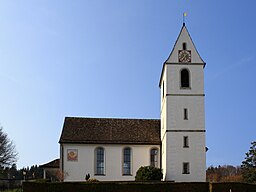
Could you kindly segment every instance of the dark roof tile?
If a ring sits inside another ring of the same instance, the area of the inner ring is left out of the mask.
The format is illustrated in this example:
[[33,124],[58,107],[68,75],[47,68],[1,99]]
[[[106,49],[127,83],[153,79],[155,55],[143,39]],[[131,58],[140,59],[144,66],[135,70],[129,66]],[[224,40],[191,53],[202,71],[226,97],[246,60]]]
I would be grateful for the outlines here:
[[60,160],[61,159],[56,159],[52,161],[42,165],[40,165],[40,167],[45,168],[59,168]]
[[160,119],[127,119],[105,118],[84,118],[70,117],[66,117],[64,123],[62,132],[59,143],[87,143],[94,144],[98,143],[105,144],[160,144]]

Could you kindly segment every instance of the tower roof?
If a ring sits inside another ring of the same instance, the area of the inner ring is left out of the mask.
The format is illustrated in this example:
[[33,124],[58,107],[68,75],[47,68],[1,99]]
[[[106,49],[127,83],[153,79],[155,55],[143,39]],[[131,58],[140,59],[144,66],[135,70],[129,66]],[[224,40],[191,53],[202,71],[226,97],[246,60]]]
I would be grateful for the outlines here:
[[205,63],[199,54],[196,48],[188,31],[185,25],[185,23],[184,22],[178,37],[170,54],[166,61],[164,62],[160,79],[159,86],[160,86],[164,69],[166,64],[180,64],[178,56],[179,50],[183,50],[184,49],[183,46],[184,42],[186,45],[186,49],[191,51],[191,61],[190,63],[186,63],[187,65],[202,64],[204,67]]

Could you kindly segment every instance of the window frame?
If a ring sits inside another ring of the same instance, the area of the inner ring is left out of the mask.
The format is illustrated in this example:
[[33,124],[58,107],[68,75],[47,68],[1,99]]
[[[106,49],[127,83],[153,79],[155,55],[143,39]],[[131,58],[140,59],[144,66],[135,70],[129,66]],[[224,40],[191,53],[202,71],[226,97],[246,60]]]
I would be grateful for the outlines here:
[[188,162],[183,162],[182,173],[183,174],[190,174],[190,163]]
[[187,136],[183,136],[183,148],[189,148],[189,137]]
[[[125,147],[124,149],[123,147],[123,151],[122,155],[123,159],[122,164],[122,175],[125,176],[132,176],[132,148],[130,147]],[[127,156],[126,151],[127,150],[129,150],[129,159],[127,159],[126,154]],[[127,172],[126,174],[127,168],[129,172]],[[127,163],[127,167],[125,167],[126,165]],[[126,161],[127,160],[129,161]]]
[[189,119],[188,112],[188,108],[184,108],[183,111],[183,118],[184,120],[188,120]]
[[[180,89],[191,89],[191,80],[190,75],[191,77],[190,73],[190,70],[186,68],[182,68],[180,71]],[[187,76],[188,77],[184,77],[185,74],[182,73],[185,71],[188,73],[186,74]],[[184,82],[186,79],[188,82]],[[188,84],[189,85],[184,85],[184,84]],[[185,80],[183,79],[185,78]]]
[[[94,164],[95,162],[95,168],[94,175],[101,176],[105,176],[105,149],[102,147],[96,147],[95,150],[95,159]],[[98,154],[99,150],[102,150],[100,154]],[[97,166],[100,164],[101,164],[101,166]],[[101,157],[100,158],[100,159],[97,158]]]
[[[159,152],[158,148],[154,147],[155,148],[151,148],[150,151],[150,166],[154,167],[158,167],[159,161]],[[153,151],[156,151],[156,154],[152,154]]]

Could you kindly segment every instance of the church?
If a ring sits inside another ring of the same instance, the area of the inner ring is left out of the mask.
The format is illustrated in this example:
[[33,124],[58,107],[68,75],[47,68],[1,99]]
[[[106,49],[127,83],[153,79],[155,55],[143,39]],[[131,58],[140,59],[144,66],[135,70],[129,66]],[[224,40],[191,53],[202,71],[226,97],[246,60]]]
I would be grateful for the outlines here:
[[154,166],[162,169],[163,175],[163,181],[186,182],[204,182],[206,179],[206,153],[205,140],[204,79],[204,71],[205,63],[200,56],[184,23],[183,24],[180,33],[169,56],[163,65],[159,82],[161,98],[160,119],[137,119],[105,118],[65,117],[63,128],[59,142],[60,146],[60,170],[65,174],[64,181],[85,181],[85,174],[90,174],[91,178],[95,178],[100,181],[131,181],[135,180],[136,171],[142,166]]

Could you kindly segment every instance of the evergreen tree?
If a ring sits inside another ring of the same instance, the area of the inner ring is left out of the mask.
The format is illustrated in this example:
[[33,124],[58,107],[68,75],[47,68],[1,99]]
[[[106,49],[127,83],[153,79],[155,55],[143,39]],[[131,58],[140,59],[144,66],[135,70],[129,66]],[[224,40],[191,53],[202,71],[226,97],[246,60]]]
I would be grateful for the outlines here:
[[256,141],[253,141],[249,150],[246,154],[245,160],[243,161],[241,166],[242,170],[243,180],[249,183],[256,183]]

